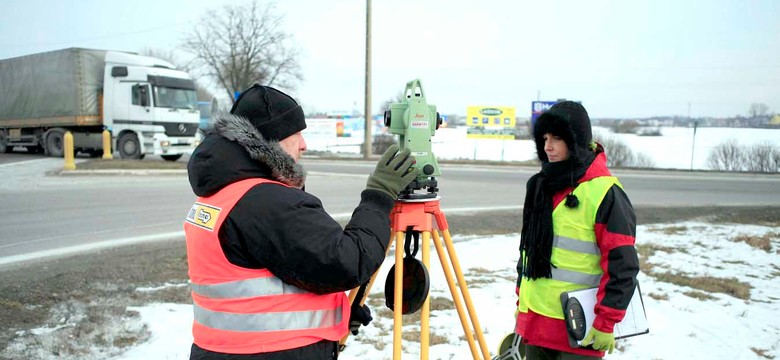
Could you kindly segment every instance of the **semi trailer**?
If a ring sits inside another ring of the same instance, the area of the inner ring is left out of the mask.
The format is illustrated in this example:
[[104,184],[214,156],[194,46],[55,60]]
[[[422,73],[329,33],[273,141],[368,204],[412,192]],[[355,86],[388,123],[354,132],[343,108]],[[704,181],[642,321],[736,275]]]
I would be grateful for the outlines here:
[[174,161],[193,150],[200,142],[198,130],[200,118],[196,96],[195,84],[190,75],[165,60],[118,51],[77,48],[59,50],[0,60],[0,152],[9,152],[18,147],[25,147],[32,152],[44,152],[51,156],[63,156],[63,136],[68,131],[73,134],[75,151],[99,157],[103,152],[102,134],[105,129],[110,132],[113,147],[123,159],[141,159],[148,155],[158,155],[167,160]]

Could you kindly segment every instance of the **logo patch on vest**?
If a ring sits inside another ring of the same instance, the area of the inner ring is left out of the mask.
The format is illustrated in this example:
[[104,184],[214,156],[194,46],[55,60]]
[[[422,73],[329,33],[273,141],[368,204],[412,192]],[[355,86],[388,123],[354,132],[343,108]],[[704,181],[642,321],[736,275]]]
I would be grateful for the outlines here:
[[186,221],[194,225],[207,230],[213,231],[220,213],[222,209],[208,205],[196,202],[194,204],[186,217]]

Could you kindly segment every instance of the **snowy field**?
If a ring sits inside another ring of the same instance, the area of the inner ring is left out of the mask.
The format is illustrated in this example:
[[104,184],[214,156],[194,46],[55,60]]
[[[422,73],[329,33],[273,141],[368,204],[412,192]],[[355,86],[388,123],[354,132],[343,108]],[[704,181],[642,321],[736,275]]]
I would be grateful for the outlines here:
[[[730,128],[697,128],[694,145],[693,128],[675,127],[661,127],[662,136],[639,136],[632,134],[613,134],[609,128],[593,127],[594,137],[597,141],[601,135],[613,137],[629,146],[636,153],[643,154],[654,161],[656,169],[686,169],[707,170],[707,158],[711,150],[719,144],[732,139],[745,146],[766,142],[771,142],[780,148],[780,130],[774,129]],[[438,129],[432,139],[434,153],[438,159],[457,159],[515,161],[536,160],[536,149],[532,140],[512,140],[470,139],[466,137],[466,127]],[[328,138],[306,137],[309,150],[316,150],[358,154],[363,140],[362,134],[355,134],[351,137],[341,138]],[[691,161],[693,150],[693,165]]]
[[[780,324],[776,320],[780,310],[780,227],[685,222],[674,224],[638,226],[637,244],[643,265],[639,276],[650,327],[650,334],[618,341],[617,351],[606,358],[615,359],[780,359]],[[513,327],[515,264],[518,254],[519,234],[479,237],[452,234],[489,351],[495,353],[498,343]],[[142,332],[147,340],[125,349],[101,347],[75,357],[52,357],[52,352],[44,350],[48,335],[56,332],[58,328],[40,328],[32,331],[40,340],[40,358],[141,360],[156,359],[188,359],[191,340],[192,306],[164,303],[129,309],[116,324],[115,334]],[[436,308],[431,315],[431,359],[472,359],[437,258],[432,250],[431,277],[431,295]],[[502,141],[465,139],[465,129],[440,129],[434,138],[434,148],[437,158],[521,161],[536,158],[533,142],[527,140]],[[375,320],[357,336],[351,337],[340,359],[392,359],[392,313],[384,305],[384,279],[394,259],[389,258],[381,270],[369,300]],[[659,168],[690,169],[692,128],[662,128],[663,137],[638,137],[634,135],[616,135],[631,146],[634,151],[648,155]],[[731,137],[744,145],[769,141],[780,145],[780,130],[701,128],[697,131],[694,169],[705,169],[707,150]],[[405,359],[419,358],[419,342],[413,340],[418,325],[405,317],[403,351]],[[337,150],[358,153],[356,138],[340,138]],[[307,139],[310,150],[333,150],[334,146]],[[12,344],[0,356],[15,359],[19,344]],[[167,287],[187,288],[188,284],[170,284],[156,289],[143,288],[137,291],[159,291]],[[750,245],[745,241],[755,241],[764,246]]]
[[[780,325],[776,320],[780,310],[780,230],[774,227],[687,222],[675,224],[639,226],[637,241],[643,264],[639,279],[651,333],[617,341],[617,351],[606,357],[613,359],[770,359],[780,357]],[[513,329],[515,267],[519,236],[513,235],[486,237],[452,237],[489,350],[493,354],[503,336]],[[139,321],[146,325],[151,333],[149,341],[129,350],[114,359],[131,360],[164,359],[187,359],[190,343],[191,306],[178,304],[154,304],[127,310],[140,312]],[[432,343],[430,359],[472,359],[455,309],[444,299],[452,299],[438,259],[433,250],[431,256],[431,297],[442,309],[432,311],[430,321]],[[381,269],[369,301],[375,320],[356,337],[351,337],[340,359],[392,359],[392,312],[384,306],[383,288],[386,275],[393,263],[390,256]],[[402,341],[404,359],[419,358],[420,343],[411,339]],[[734,285],[723,290],[732,294],[696,288],[709,280]],[[412,339],[420,327],[405,317],[403,333]],[[770,245],[767,250],[748,245],[744,239],[766,239]],[[691,286],[685,286],[682,281],[669,278],[689,279]]]

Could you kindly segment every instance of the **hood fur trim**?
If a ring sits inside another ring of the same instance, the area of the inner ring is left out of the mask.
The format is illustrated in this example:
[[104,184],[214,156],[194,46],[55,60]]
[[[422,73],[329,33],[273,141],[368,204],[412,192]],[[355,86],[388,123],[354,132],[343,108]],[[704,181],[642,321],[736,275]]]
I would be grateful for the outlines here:
[[302,188],[305,182],[305,172],[300,164],[296,163],[294,159],[282,149],[277,141],[270,141],[264,138],[254,126],[245,118],[227,113],[216,114],[209,127],[205,130],[206,134],[217,134],[242,146],[252,158],[270,168],[272,179],[296,188]]

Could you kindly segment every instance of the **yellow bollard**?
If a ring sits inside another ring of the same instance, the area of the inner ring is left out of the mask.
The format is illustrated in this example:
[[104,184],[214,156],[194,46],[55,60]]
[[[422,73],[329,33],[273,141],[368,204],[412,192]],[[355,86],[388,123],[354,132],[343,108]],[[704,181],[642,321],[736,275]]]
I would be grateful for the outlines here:
[[64,162],[65,162],[64,166],[64,170],[75,170],[76,168],[74,160],[74,142],[72,133],[68,131],[64,135]]
[[113,158],[112,154],[111,141],[111,135],[109,131],[108,130],[104,130],[102,134],[103,144],[103,154],[102,159],[111,159]]

